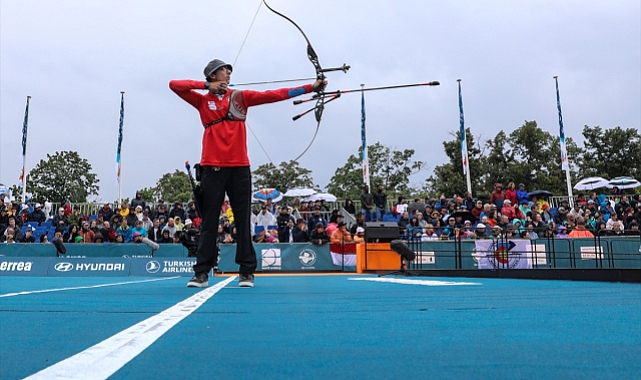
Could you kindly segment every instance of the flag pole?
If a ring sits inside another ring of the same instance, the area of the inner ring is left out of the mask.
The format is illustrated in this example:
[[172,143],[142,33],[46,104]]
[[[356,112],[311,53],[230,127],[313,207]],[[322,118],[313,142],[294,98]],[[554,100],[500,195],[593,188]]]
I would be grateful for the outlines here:
[[27,100],[24,119],[23,124],[22,151],[22,169],[20,179],[20,184],[22,187],[22,191],[21,200],[22,204],[25,204],[26,198],[26,193],[27,179],[26,168],[27,146],[27,137],[28,123],[29,105],[31,96],[27,96]]
[[467,191],[472,195],[471,182],[471,177],[469,167],[469,160],[467,143],[465,127],[461,88],[461,79],[457,79],[458,84],[459,96],[460,123],[460,134],[461,144],[462,160],[463,172],[466,176]]
[[566,179],[568,195],[568,202],[572,208],[574,202],[573,198],[570,171],[569,161],[567,155],[567,149],[565,141],[564,131],[561,108],[559,89],[558,82],[558,76],[554,76],[556,86],[557,104],[559,118],[560,138],[560,146],[561,154],[562,170],[565,170],[566,174]]
[[361,84],[361,92],[362,96],[361,103],[361,126],[362,148],[362,157],[363,173],[363,177],[364,183],[369,187],[371,192],[369,171],[368,154],[368,150],[366,140],[366,129],[365,125],[366,117],[365,111],[364,88],[365,84]]
[[118,193],[118,206],[120,206],[122,199],[122,182],[121,159],[121,147],[123,136],[124,109],[124,91],[121,91],[121,105],[120,110],[119,129],[118,142],[116,162],[117,162],[117,171]]

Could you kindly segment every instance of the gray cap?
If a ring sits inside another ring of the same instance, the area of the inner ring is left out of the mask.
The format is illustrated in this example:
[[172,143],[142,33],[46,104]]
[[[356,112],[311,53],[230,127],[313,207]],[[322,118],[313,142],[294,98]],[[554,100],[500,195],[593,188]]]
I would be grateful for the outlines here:
[[217,70],[221,68],[226,66],[227,67],[232,71],[233,71],[232,65],[228,64],[223,61],[218,59],[214,59],[208,63],[204,70],[204,74],[207,79],[210,75],[211,75]]

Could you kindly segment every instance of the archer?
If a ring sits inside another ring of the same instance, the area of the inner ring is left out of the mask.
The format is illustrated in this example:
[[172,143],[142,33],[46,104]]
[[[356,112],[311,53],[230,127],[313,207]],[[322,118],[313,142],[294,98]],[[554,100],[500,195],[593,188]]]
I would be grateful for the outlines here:
[[[248,107],[285,100],[314,91],[322,91],[328,82],[319,78],[312,84],[296,87],[265,91],[241,90],[232,90],[228,88],[233,67],[221,60],[213,59],[204,69],[205,81],[189,80],[172,80],[169,84],[170,89],[198,110],[204,129],[202,140],[202,151],[200,164],[202,168],[201,182],[202,200],[200,207],[203,219],[197,253],[197,260],[194,267],[195,276],[188,282],[187,287],[208,287],[208,273],[217,263],[217,229],[220,212],[226,192],[234,212],[237,231],[237,242],[235,262],[240,266],[239,287],[253,287],[257,260],[250,233],[250,220],[252,187],[250,165],[247,152],[246,131],[245,121]],[[196,90],[209,90],[205,95]]]

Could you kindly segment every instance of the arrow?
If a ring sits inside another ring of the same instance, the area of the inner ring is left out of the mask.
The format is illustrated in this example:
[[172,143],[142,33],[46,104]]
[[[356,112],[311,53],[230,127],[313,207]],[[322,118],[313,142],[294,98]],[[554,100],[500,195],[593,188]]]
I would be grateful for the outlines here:
[[440,81],[430,81],[432,82],[409,84],[397,85],[366,88],[346,90],[341,90],[329,92],[325,92],[321,95],[316,94],[309,99],[303,100],[295,100],[293,103],[296,105],[316,100],[320,97],[330,96],[331,97],[342,94],[349,93],[367,91],[381,90],[401,88],[411,87],[426,86],[436,86],[440,85]]

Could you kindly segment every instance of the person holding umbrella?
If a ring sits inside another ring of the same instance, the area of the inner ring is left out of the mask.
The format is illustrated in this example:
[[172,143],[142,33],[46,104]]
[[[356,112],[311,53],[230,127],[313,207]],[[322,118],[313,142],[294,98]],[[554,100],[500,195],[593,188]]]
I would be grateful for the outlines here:
[[[197,254],[197,261],[194,267],[195,276],[187,283],[188,287],[208,287],[208,273],[217,263],[217,229],[221,206],[227,192],[236,220],[238,241],[235,261],[240,266],[239,287],[253,287],[257,261],[250,231],[250,214],[252,189],[250,164],[247,152],[246,129],[245,121],[248,107],[285,100],[307,93],[323,90],[327,82],[318,78],[313,84],[290,88],[283,88],[271,91],[229,90],[232,69],[232,65],[215,58],[207,64],[204,70],[205,81],[189,80],[172,80],[169,84],[170,89],[199,111],[201,121],[205,129],[202,140],[203,146],[200,164],[202,169],[201,186],[203,197],[203,204],[199,205],[203,218]],[[206,90],[207,94],[202,94],[198,90]]]

